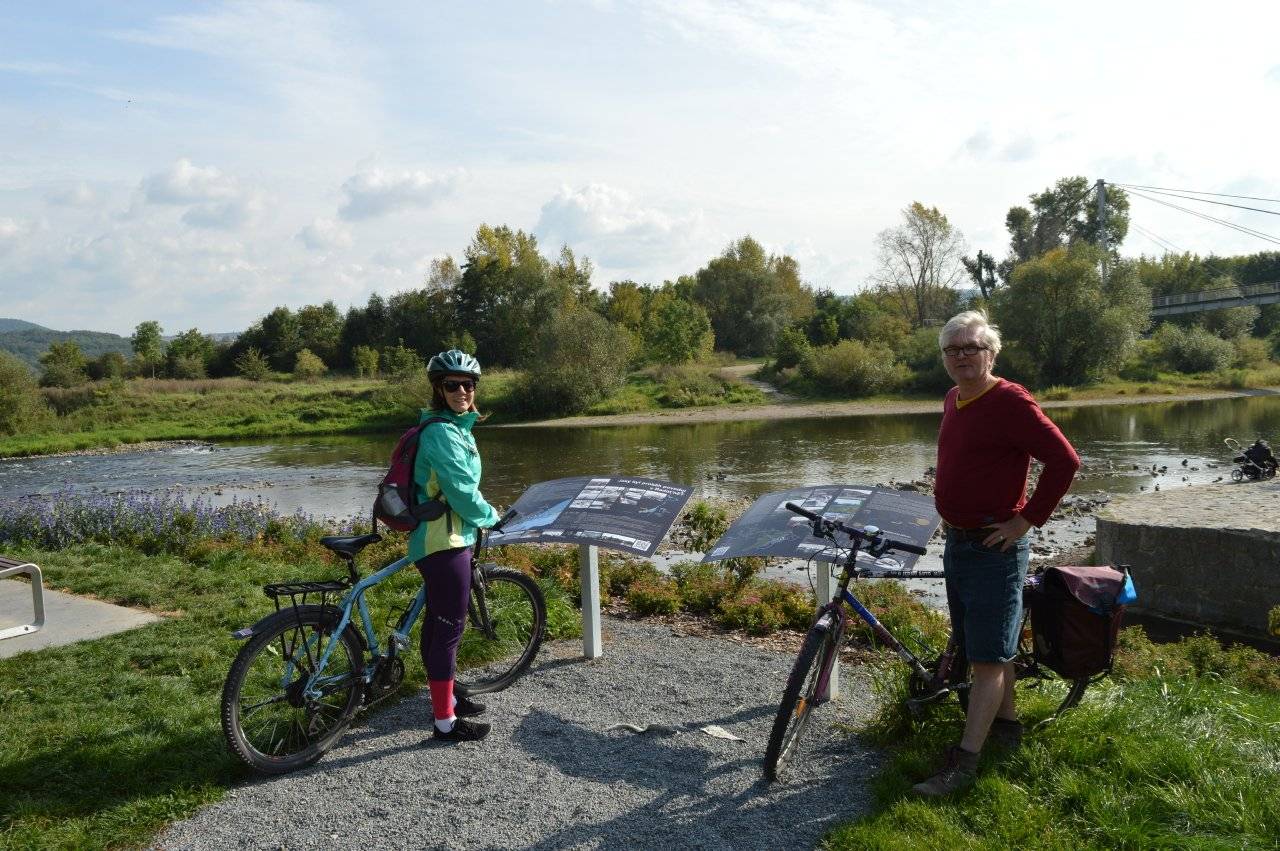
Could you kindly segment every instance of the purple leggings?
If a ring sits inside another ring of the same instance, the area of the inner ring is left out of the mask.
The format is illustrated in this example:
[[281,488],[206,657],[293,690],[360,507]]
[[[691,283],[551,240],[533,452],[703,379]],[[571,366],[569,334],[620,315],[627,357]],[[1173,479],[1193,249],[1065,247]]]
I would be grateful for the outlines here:
[[427,604],[426,617],[421,630],[421,654],[430,681],[445,681],[454,679],[457,649],[465,626],[471,579],[472,553],[471,548],[463,547],[436,552],[414,563],[422,574],[427,591]]

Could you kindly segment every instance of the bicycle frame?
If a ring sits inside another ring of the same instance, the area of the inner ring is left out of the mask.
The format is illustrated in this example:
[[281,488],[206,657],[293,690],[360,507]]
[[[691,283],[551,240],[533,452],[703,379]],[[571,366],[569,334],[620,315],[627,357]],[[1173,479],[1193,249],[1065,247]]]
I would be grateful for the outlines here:
[[[414,562],[406,557],[394,562],[356,583],[339,603],[343,615],[333,629],[304,691],[304,695],[312,699],[317,699],[324,695],[322,684],[327,684],[323,672],[331,654],[341,635],[351,621],[353,608],[358,611],[367,647],[375,664],[367,667],[363,679],[366,685],[371,681],[377,669],[377,663],[385,656],[374,627],[364,593]],[[418,591],[409,607],[389,637],[398,651],[408,646],[408,636],[426,604],[426,589],[424,584]],[[286,685],[292,675],[291,666],[287,664],[285,676]]]
[[[832,600],[819,611],[817,622],[820,626],[824,618],[835,618],[835,636],[837,648],[845,632],[850,618],[846,605],[871,628],[877,639],[899,656],[919,676],[931,681],[938,675],[945,683],[945,675],[949,673],[950,659],[944,657],[946,664],[935,674],[929,672],[919,657],[894,636],[865,606],[848,588],[858,574],[858,569],[854,563],[859,547],[853,546],[850,551],[838,581],[837,590]],[[875,574],[875,578],[943,578],[942,571],[887,571],[882,574]],[[824,703],[828,698],[831,664],[826,664],[823,669],[817,692]]]

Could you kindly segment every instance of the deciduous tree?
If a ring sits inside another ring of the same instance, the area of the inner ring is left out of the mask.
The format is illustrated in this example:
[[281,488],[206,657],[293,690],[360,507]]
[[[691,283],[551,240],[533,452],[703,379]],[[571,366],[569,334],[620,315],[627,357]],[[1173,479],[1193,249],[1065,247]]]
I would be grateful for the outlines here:
[[727,247],[720,257],[712,260],[696,274],[693,297],[706,310],[714,332],[717,346],[740,355],[753,356],[768,354],[782,330],[796,321],[807,319],[813,309],[813,294],[800,280],[798,263],[789,256],[768,255],[762,246],[749,235]]
[[134,355],[138,374],[149,373],[153,378],[165,351],[161,325],[158,321],[150,320],[139,323],[130,339],[131,345]]
[[994,315],[1006,340],[1016,347],[1022,369],[1034,375],[1039,385],[1077,384],[1102,375],[1121,364],[1150,320],[1150,293],[1139,281],[1132,264],[1122,263],[1113,268],[1104,287],[1099,272],[1099,251],[1082,243],[1071,249],[1059,248],[1016,267],[1008,286],[999,289],[993,300]]
[[878,267],[871,280],[897,304],[902,316],[915,328],[946,318],[947,306],[955,302],[955,286],[962,273],[961,259],[965,248],[964,237],[936,207],[930,208],[915,201],[902,212],[903,222],[899,226],[882,231],[877,237]]

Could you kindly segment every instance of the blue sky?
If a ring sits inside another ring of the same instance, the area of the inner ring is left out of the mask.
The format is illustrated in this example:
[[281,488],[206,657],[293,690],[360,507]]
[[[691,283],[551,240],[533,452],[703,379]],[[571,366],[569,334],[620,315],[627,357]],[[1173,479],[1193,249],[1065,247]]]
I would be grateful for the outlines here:
[[[875,260],[874,239],[914,200],[939,207],[964,233],[971,249],[1004,256],[1004,211],[1064,175],[1280,198],[1275,150],[1280,133],[1280,4],[1075,2],[650,2],[531,1],[515,3],[5,4],[0,15],[0,314],[46,325],[128,333],[141,321],[157,318],[167,330],[237,331],[278,304],[297,306],[332,299],[342,308],[420,284],[433,257],[460,256],[481,222],[533,230],[549,255],[565,244],[594,261],[598,288],[623,277],[653,283],[694,271],[744,233],[797,258],[807,282],[849,293],[865,285]],[[1204,253],[1252,252],[1278,247],[1137,199],[1133,220],[1179,247]],[[1277,217],[1206,207],[1205,211],[1280,236]],[[1125,253],[1159,253],[1157,245],[1135,231]]]

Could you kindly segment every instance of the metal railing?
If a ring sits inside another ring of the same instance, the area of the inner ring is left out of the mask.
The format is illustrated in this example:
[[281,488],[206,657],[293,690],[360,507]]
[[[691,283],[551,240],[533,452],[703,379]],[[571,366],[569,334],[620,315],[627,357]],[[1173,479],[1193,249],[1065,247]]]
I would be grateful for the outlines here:
[[0,581],[15,575],[22,574],[29,575],[33,601],[34,618],[31,623],[0,629],[0,640],[31,634],[41,629],[45,621],[43,598],[42,575],[39,567],[31,563],[23,563],[0,557]]
[[1233,300],[1243,300],[1263,296],[1280,294],[1280,281],[1250,285],[1212,289],[1165,296],[1152,297],[1152,307],[1156,310],[1166,307]]

